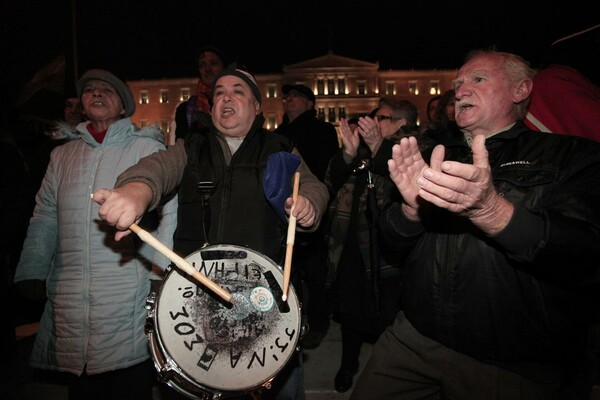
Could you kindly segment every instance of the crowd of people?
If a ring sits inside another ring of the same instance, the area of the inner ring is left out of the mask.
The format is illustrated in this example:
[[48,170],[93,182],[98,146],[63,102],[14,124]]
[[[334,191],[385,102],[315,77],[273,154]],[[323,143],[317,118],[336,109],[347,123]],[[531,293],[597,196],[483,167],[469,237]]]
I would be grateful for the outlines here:
[[[71,399],[151,399],[158,385],[162,398],[187,398],[190,393],[159,381],[145,331],[148,295],[159,293],[172,261],[130,232],[137,223],[184,259],[209,245],[224,244],[247,247],[283,266],[291,236],[294,246],[291,286],[304,306],[294,354],[268,383],[232,394],[237,398],[305,399],[302,349],[318,348],[334,319],[341,326],[342,356],[330,382],[338,393],[351,392],[350,399],[590,399],[592,385],[600,383],[600,256],[596,249],[600,238],[600,148],[597,121],[600,113],[598,88],[570,67],[555,67],[537,72],[519,55],[492,50],[472,51],[458,71],[452,87],[429,102],[426,126],[418,127],[418,109],[409,101],[383,96],[371,114],[339,119],[338,125],[318,119],[314,91],[299,83],[282,87],[285,116],[275,131],[265,130],[261,94],[255,78],[243,64],[229,62],[219,48],[204,47],[197,56],[199,79],[196,94],[176,107],[169,135],[153,125],[138,129],[129,118],[135,111],[135,102],[127,85],[111,72],[92,68],[77,81],[77,97],[67,100],[64,119],[53,134],[62,141],[53,149],[39,188],[17,260],[11,243],[14,288],[24,298],[41,300],[44,305],[30,358],[36,379],[65,383]],[[358,378],[360,349],[365,342],[373,343],[372,353]],[[561,88],[561,105],[551,107],[553,84]],[[271,302],[281,309],[280,293],[270,287]],[[19,160],[18,153],[5,149],[7,160]]]

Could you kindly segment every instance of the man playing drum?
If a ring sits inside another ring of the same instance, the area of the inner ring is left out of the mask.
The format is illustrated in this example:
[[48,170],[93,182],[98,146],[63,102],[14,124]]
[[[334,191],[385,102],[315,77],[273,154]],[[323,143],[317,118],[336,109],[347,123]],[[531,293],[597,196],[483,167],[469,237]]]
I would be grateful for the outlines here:
[[[278,210],[266,198],[263,187],[263,179],[269,156],[282,152],[300,155],[291,142],[282,136],[263,129],[264,118],[261,111],[261,95],[255,79],[249,72],[231,65],[218,75],[212,89],[212,127],[195,130],[166,150],[145,158],[119,176],[114,190],[100,189],[93,194],[94,200],[101,204],[98,215],[119,230],[115,236],[117,240],[130,233],[129,227],[171,195],[177,193],[179,202],[177,231],[174,236],[174,252],[186,256],[206,245],[226,244],[243,246],[261,253],[281,265],[285,252],[286,221],[279,217]],[[318,228],[329,197],[326,187],[310,171],[302,160],[297,170],[301,176],[298,195],[292,211],[293,200],[290,196],[281,206],[289,218],[291,210],[298,224],[298,230],[312,231]],[[262,392],[263,398],[284,399],[304,399],[301,352],[297,352],[273,382],[272,389]],[[292,275],[292,285],[296,282]]]

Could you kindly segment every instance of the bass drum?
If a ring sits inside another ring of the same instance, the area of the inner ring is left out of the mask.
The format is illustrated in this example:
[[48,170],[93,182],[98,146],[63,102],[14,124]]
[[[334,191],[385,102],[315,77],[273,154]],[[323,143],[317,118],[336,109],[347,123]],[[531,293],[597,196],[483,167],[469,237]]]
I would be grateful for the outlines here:
[[158,294],[152,291],[147,300],[148,314],[146,328],[152,355],[159,379],[189,398],[196,399],[229,398],[269,388],[271,382],[297,350],[301,324],[300,305],[293,287],[289,287],[287,302],[282,301],[283,276],[281,268],[270,259],[248,248],[232,245],[212,245],[201,249],[187,257],[186,261],[232,294],[232,302],[228,303],[178,268],[171,268],[168,272]]

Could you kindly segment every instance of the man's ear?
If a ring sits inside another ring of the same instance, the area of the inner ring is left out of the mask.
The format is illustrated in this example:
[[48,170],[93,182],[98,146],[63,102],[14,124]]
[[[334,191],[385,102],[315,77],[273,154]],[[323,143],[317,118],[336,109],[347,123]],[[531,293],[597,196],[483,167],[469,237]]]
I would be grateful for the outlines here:
[[519,103],[523,101],[529,97],[532,91],[533,85],[533,81],[530,79],[524,79],[517,85],[513,95],[513,103]]
[[256,115],[260,114],[261,110],[261,103],[256,100],[255,99],[255,103]]

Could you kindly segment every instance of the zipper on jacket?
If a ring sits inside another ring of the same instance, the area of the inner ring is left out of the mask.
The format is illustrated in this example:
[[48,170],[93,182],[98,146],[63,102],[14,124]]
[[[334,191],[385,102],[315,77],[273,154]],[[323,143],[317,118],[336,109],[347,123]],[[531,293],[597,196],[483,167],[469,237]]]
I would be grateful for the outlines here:
[[[89,342],[89,331],[90,317],[89,313],[90,309],[89,305],[91,272],[90,255],[91,231],[92,209],[93,201],[90,197],[86,196],[87,206],[87,214],[89,217],[85,222],[85,230],[83,248],[83,263],[82,267],[83,273],[83,286],[82,290],[83,298],[83,333],[82,337],[83,343],[83,350],[82,355],[84,366],[87,364],[87,353]],[[94,165],[89,178],[88,192],[93,194],[94,184],[96,179],[97,173],[103,154],[103,146],[100,144],[94,161]]]

